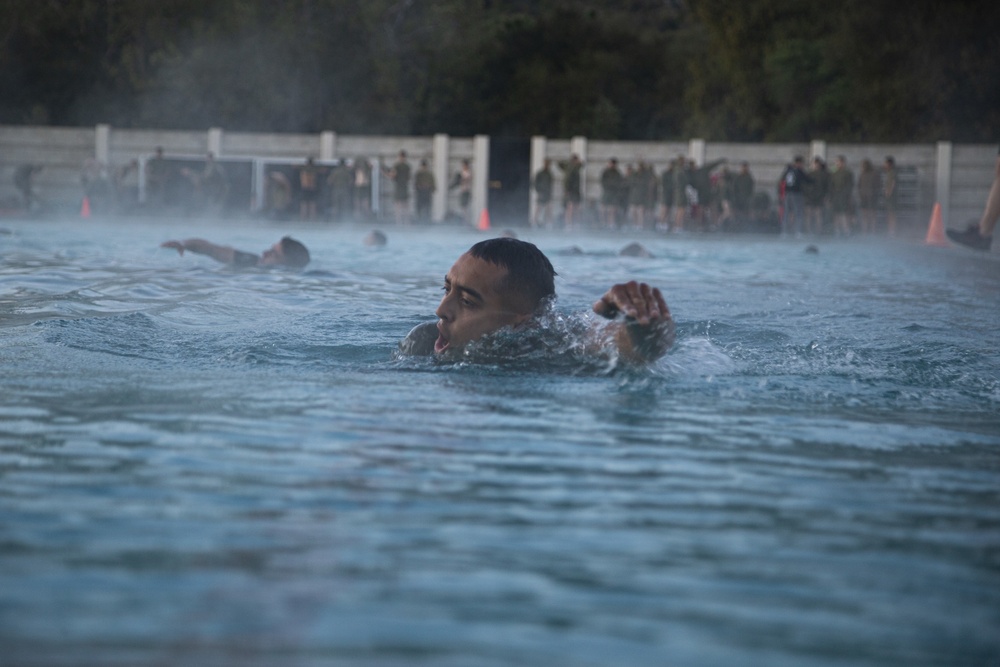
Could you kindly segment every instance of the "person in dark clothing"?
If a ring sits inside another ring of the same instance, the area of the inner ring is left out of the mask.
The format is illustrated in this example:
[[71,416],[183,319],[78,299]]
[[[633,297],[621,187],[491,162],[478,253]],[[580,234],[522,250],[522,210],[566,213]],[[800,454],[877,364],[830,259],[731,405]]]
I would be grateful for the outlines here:
[[890,237],[895,236],[897,227],[898,186],[897,172],[895,160],[892,156],[887,156],[884,161],[883,166],[882,190],[883,200],[886,212],[886,221],[887,233]]
[[341,158],[331,171],[327,178],[327,184],[330,195],[330,218],[336,221],[342,221],[346,219],[351,209],[351,201],[354,178],[353,171],[344,158]]
[[405,150],[401,150],[397,160],[387,172],[393,186],[393,199],[397,224],[409,225],[410,221],[410,193],[411,169]]
[[536,227],[549,224],[551,221],[551,206],[553,190],[553,175],[551,169],[551,159],[545,159],[542,168],[536,172],[533,178],[533,188],[536,194],[536,214],[532,222],[532,226]]
[[608,229],[616,229],[618,224],[618,208],[621,195],[621,190],[624,186],[624,178],[618,167],[618,162],[616,158],[610,158],[605,168],[601,174],[602,198],[602,219],[604,227]]
[[804,189],[804,194],[806,210],[806,232],[817,236],[823,233],[826,221],[830,174],[825,162],[817,155],[813,159],[812,168],[809,174],[812,180]]
[[31,211],[36,206],[37,202],[34,187],[35,176],[44,168],[39,165],[25,164],[18,167],[15,171],[13,178],[13,182],[16,188],[21,194],[22,201],[25,211]]
[[582,172],[583,164],[578,155],[573,154],[570,160],[558,163],[560,168],[564,173],[564,225],[566,229],[572,229],[576,212],[580,205],[582,198]]
[[740,168],[734,178],[733,187],[733,209],[738,225],[742,226],[748,222],[751,216],[751,204],[754,192],[755,182],[748,163],[744,161],[740,164]]
[[433,172],[432,172],[426,159],[422,159],[414,177],[414,188],[416,196],[416,216],[418,221],[424,223],[429,223],[431,219],[432,199],[433,195],[436,190],[436,181]]
[[689,172],[690,183],[696,192],[697,206],[694,213],[696,223],[700,231],[705,231],[714,224],[714,203],[711,181],[711,172],[718,166],[726,162],[726,159],[719,159],[707,163],[699,167],[692,161],[688,163],[693,167]]
[[307,220],[315,219],[317,215],[317,203],[319,195],[319,171],[312,156],[308,156],[305,165],[298,170],[300,209],[300,218]]
[[804,215],[804,187],[813,180],[804,170],[804,157],[796,156],[791,164],[787,165],[781,176],[779,184],[779,198],[783,199],[784,207],[782,218],[782,234],[787,235],[794,232],[795,236],[801,236],[803,231]]
[[658,217],[659,223],[665,231],[671,227],[670,216],[674,201],[674,175],[675,163],[671,161],[661,174],[659,180],[660,212]]
[[833,170],[830,176],[830,200],[834,223],[834,235],[846,237],[850,235],[852,226],[853,204],[855,181],[853,173],[847,166],[846,158],[842,155],[836,158]]

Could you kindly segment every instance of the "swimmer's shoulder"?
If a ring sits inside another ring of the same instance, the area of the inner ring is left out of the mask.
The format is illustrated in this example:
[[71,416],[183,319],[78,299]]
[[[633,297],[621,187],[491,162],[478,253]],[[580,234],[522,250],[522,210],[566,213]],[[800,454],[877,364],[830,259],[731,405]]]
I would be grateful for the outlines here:
[[434,346],[439,334],[436,320],[432,320],[415,326],[399,344],[398,354],[405,356],[424,356],[433,354],[434,350]]
[[231,266],[239,268],[246,268],[258,266],[261,257],[255,254],[237,250],[234,250],[232,259],[230,263]]

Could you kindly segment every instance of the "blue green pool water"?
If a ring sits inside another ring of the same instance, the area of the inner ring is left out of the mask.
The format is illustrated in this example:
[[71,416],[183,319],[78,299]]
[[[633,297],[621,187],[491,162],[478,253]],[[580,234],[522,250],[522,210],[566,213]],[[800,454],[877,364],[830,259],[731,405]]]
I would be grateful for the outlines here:
[[[391,354],[410,327],[432,318],[446,270],[482,233],[455,229],[390,230],[386,248],[365,248],[360,227],[158,221],[3,222],[0,249],[0,663],[15,665],[790,665],[984,665],[1000,663],[1000,268],[996,255],[887,239],[797,241],[766,237],[518,233],[548,253],[557,270],[558,311],[579,318],[611,283],[636,277],[662,287],[678,325],[678,343],[650,369],[579,372],[537,364],[440,364]],[[198,235],[259,252],[287,232],[307,243],[315,259],[304,273],[241,273],[157,247],[166,239]],[[639,239],[654,258],[617,257],[619,247]]]

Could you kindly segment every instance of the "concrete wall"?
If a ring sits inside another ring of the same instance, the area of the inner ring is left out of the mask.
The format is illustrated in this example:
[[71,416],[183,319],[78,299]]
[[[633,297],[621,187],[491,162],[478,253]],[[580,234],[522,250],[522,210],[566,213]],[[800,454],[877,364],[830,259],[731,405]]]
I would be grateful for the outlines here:
[[[448,182],[466,158],[476,166],[473,199],[468,222],[474,223],[480,209],[488,207],[488,137],[450,137],[443,135],[423,137],[340,135],[329,131],[319,134],[280,134],[229,132],[216,128],[200,131],[121,129],[101,125],[94,128],[0,126],[0,211],[16,206],[17,194],[12,181],[14,170],[25,162],[44,165],[37,179],[39,195],[51,212],[78,212],[82,195],[80,176],[85,160],[97,160],[116,170],[136,159],[146,160],[159,145],[168,156],[199,158],[211,151],[223,159],[279,160],[302,163],[309,155],[324,162],[363,156],[388,168],[401,150],[406,150],[413,166],[426,157],[439,180],[432,213],[438,221],[448,212],[458,210],[457,193],[448,189]],[[864,157],[880,167],[886,155],[893,155],[912,192],[911,202],[900,211],[901,226],[925,230],[934,202],[941,202],[946,225],[958,226],[980,214],[994,173],[997,145],[921,144],[840,144],[821,141],[781,144],[714,143],[701,140],[654,142],[592,141],[582,137],[559,139],[536,137],[532,141],[531,172],[537,170],[546,156],[558,162],[577,152],[585,162],[584,196],[588,199],[600,198],[599,175],[609,157],[616,157],[622,166],[642,160],[653,165],[658,174],[680,153],[701,164],[725,157],[732,166],[747,160],[756,179],[757,189],[774,196],[780,171],[794,155],[821,156],[829,161],[842,154],[856,174]],[[381,183],[382,211],[391,211],[388,183]],[[556,168],[555,205],[560,205],[562,196],[561,172]]]
[[[744,161],[748,162],[756,182],[756,189],[775,197],[781,172],[794,156],[801,155],[807,159],[818,156],[831,163],[836,156],[843,155],[857,177],[863,159],[869,159],[879,171],[886,156],[893,156],[909,191],[901,204],[900,223],[925,231],[934,202],[941,202],[945,226],[951,218],[956,226],[980,215],[993,178],[997,149],[995,145],[915,144],[842,144],[819,141],[785,144],[711,143],[696,139],[685,142],[598,142],[577,138],[573,140],[556,140],[536,138],[536,144],[543,144],[546,155],[533,156],[533,170],[537,170],[546,156],[555,160],[566,160],[576,151],[586,163],[584,198],[600,198],[600,173],[609,158],[618,158],[620,168],[641,161],[652,164],[659,175],[667,166],[668,162],[681,155],[694,159],[699,165],[725,158],[732,168]],[[554,168],[556,199],[562,191],[562,174]]]
[[63,202],[80,190],[80,170],[85,160],[95,156],[95,130],[91,128],[52,128],[9,126],[0,126],[0,210],[16,208],[17,194],[13,182],[14,171],[20,165],[28,163],[42,165],[44,170],[36,178],[41,197]]

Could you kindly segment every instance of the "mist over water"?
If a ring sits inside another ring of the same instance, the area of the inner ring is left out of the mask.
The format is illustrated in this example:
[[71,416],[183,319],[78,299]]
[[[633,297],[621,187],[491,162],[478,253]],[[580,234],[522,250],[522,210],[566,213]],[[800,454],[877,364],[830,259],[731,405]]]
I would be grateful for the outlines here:
[[[1000,656],[1000,364],[1000,265],[992,255],[883,239],[816,242],[819,254],[806,254],[802,242],[756,237],[518,233],[544,250],[557,269],[557,299],[545,322],[568,333],[591,324],[589,305],[613,283],[634,277],[661,287],[677,323],[677,345],[650,369],[571,365],[538,357],[503,359],[525,339],[502,335],[480,344],[481,359],[395,358],[396,345],[413,326],[432,319],[446,270],[482,233],[457,229],[390,229],[383,249],[361,244],[368,228],[170,220],[94,222],[4,222],[0,275],[0,644],[11,664],[233,664],[631,665],[760,663],[778,665],[993,664]],[[314,259],[304,271],[234,271],[199,256],[159,248],[164,240],[197,236],[257,253],[287,233],[307,244]],[[618,257],[617,250],[635,239],[655,257]]]

